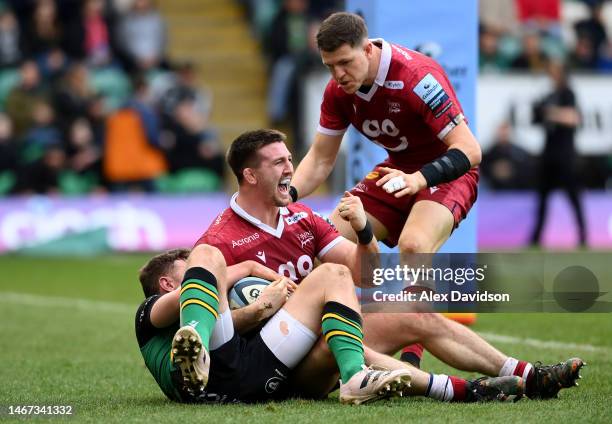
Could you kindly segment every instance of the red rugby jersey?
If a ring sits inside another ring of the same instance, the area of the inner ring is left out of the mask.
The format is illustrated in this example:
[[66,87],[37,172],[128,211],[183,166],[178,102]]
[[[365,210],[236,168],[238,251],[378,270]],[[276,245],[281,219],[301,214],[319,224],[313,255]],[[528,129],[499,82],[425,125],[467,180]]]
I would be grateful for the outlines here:
[[327,85],[323,97],[318,132],[330,135],[342,135],[351,124],[365,136],[388,151],[390,162],[406,172],[413,172],[443,154],[448,148],[441,140],[459,123],[464,119],[463,112],[452,86],[442,67],[431,58],[401,46],[389,43],[381,39],[371,40],[382,48],[380,66],[374,83],[366,94],[360,91],[353,94],[346,94],[337,82],[331,79]]
[[196,243],[196,245],[204,243],[217,247],[223,254],[228,266],[248,260],[254,260],[298,283],[311,272],[314,266],[314,259],[323,257],[327,252],[344,239],[332,225],[305,205],[298,203],[293,203],[286,207],[281,208],[277,228],[272,228],[249,214],[236,203],[237,194],[233,194],[230,206],[220,214]]

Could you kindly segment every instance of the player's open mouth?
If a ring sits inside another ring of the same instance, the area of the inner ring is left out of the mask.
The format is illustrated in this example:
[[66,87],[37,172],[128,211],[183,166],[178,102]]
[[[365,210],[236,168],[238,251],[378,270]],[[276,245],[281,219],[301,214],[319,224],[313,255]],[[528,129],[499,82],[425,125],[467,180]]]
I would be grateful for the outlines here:
[[291,179],[290,178],[286,178],[282,180],[281,181],[278,186],[279,191],[284,194],[287,194],[289,189]]

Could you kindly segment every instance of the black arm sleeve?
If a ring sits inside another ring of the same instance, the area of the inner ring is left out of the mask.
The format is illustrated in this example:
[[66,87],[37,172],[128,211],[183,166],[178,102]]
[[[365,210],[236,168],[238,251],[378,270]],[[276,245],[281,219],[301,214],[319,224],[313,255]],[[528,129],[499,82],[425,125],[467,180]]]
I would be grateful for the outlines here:
[[160,297],[159,295],[153,295],[145,300],[138,309],[135,319],[135,329],[139,347],[144,346],[149,340],[155,336],[158,330],[153,325],[150,320],[150,315],[152,307]]
[[428,188],[436,185],[452,181],[460,177],[471,169],[471,164],[467,156],[460,150],[455,148],[451,148],[444,154],[435,160],[423,166],[420,170],[426,180]]

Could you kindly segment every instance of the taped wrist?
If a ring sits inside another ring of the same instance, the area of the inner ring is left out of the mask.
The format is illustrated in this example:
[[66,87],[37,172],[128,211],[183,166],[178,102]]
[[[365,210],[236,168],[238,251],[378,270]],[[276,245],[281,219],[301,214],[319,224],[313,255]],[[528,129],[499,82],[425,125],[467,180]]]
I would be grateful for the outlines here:
[[470,170],[471,166],[469,159],[460,149],[452,148],[435,160],[423,166],[420,170],[426,181],[428,187],[432,187],[442,183],[450,182],[458,178]]
[[356,232],[358,239],[359,244],[365,245],[369,244],[372,240],[374,235],[373,234],[372,228],[370,222],[366,219],[366,224],[364,228],[361,230]]
[[298,194],[297,190],[294,186],[290,186],[289,190],[290,198],[291,196],[293,203],[297,202],[298,198]]

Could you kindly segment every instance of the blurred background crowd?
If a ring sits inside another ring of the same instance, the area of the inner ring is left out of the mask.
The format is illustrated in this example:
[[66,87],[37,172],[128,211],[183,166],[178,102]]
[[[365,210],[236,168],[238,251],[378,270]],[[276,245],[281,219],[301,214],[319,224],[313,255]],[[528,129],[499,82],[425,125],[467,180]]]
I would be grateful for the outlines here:
[[[228,1],[208,2],[196,8],[203,14],[189,16],[196,3],[146,0],[0,0],[0,195],[36,193],[77,194],[126,190],[173,192],[222,190],[224,181],[223,152],[237,133],[255,126],[274,126],[289,132],[299,154],[307,149],[300,109],[304,106],[300,79],[311,71],[322,72],[314,37],[319,24],[329,13],[343,8],[343,1],[303,0],[230,0],[235,9],[236,4],[249,37],[246,42],[231,30],[235,16],[220,6]],[[480,0],[480,71],[482,75],[545,74],[553,62],[569,73],[612,74],[612,4],[601,0]],[[515,143],[514,124],[511,119],[500,124],[494,139],[489,141],[483,164],[484,187],[495,189],[535,189],[538,171],[536,156]],[[591,172],[583,183],[595,189],[610,186],[610,152],[597,158],[597,172]],[[256,79],[258,73],[263,73],[264,86]],[[578,158],[577,167],[589,167]],[[250,100],[250,92],[261,99]],[[169,42],[174,33],[179,41]],[[212,69],[213,62],[222,69]]]

